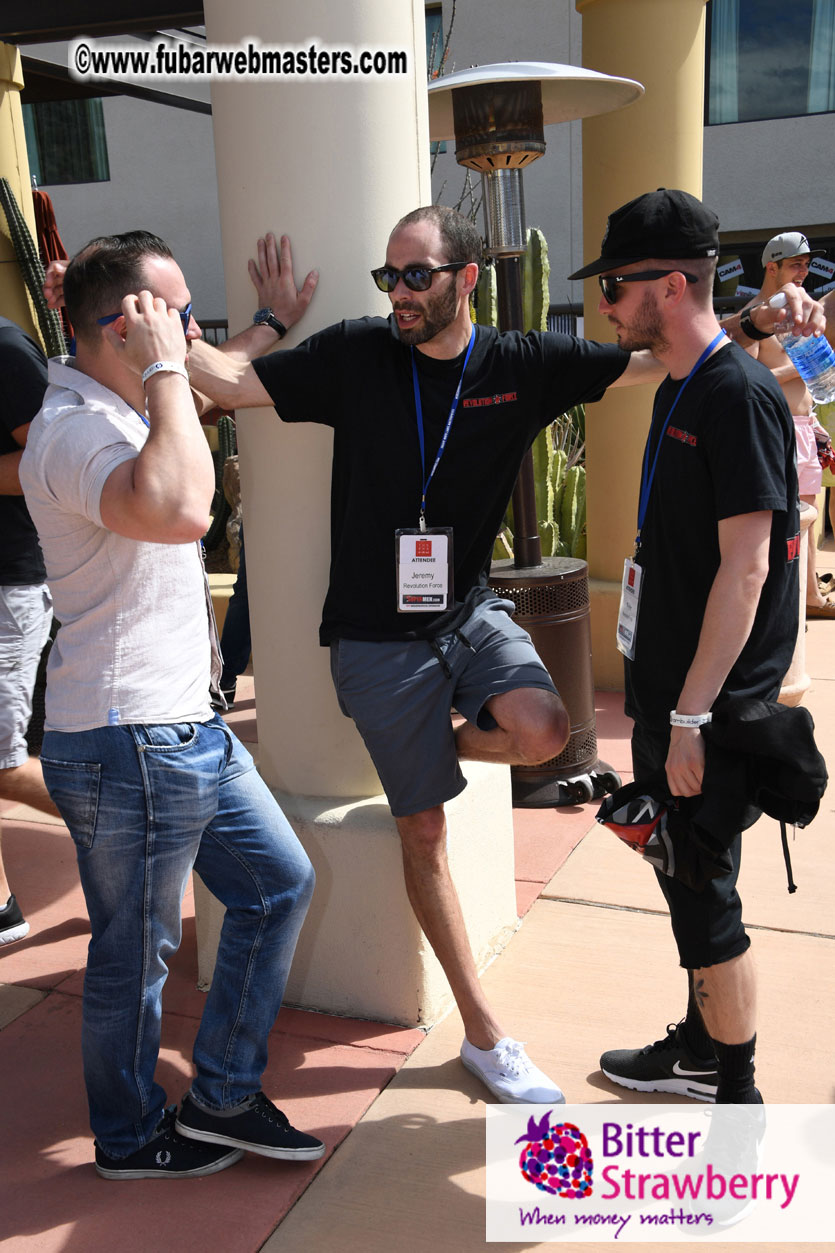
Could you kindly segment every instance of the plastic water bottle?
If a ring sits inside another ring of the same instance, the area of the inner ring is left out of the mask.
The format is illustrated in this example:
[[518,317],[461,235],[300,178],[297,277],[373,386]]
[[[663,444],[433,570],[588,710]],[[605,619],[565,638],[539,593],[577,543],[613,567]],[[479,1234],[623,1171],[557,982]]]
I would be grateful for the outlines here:
[[[824,336],[801,336],[789,331],[776,333],[776,338],[816,402],[824,405],[835,400],[835,352]],[[785,293],[779,292],[768,301],[772,308],[782,308],[786,302]]]

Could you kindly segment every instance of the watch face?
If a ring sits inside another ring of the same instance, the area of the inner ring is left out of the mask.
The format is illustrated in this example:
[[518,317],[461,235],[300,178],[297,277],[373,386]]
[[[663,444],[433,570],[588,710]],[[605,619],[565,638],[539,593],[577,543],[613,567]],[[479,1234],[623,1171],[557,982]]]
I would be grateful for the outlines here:
[[272,314],[272,309],[267,306],[256,311],[253,317],[253,322],[257,324],[263,324]]

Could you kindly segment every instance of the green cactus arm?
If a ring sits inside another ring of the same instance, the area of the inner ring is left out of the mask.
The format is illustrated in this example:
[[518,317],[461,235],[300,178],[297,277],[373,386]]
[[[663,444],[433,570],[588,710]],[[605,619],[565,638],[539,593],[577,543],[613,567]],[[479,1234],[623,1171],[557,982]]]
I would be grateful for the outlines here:
[[577,488],[579,473],[579,467],[575,466],[568,470],[566,474],[560,510],[560,528],[562,536],[568,541],[573,533],[576,523],[577,501]]
[[489,326],[498,326],[498,300],[496,271],[494,265],[485,265],[482,269],[476,291],[476,319],[479,324]]
[[46,351],[49,357],[65,355],[66,348],[61,321],[57,313],[48,308],[43,294],[44,270],[28,225],[7,179],[3,177],[0,181],[0,201],[8,223],[10,237],[23,278],[30,296]]
[[584,546],[586,527],[586,472],[584,466],[576,466],[577,476],[576,507],[574,513],[574,521],[571,536],[567,538],[570,556],[580,556],[579,549],[582,541]]
[[523,331],[535,330],[542,331],[547,330],[547,315],[550,302],[549,285],[550,263],[549,263],[547,242],[541,230],[529,227],[526,238],[526,252],[522,259],[523,315]]

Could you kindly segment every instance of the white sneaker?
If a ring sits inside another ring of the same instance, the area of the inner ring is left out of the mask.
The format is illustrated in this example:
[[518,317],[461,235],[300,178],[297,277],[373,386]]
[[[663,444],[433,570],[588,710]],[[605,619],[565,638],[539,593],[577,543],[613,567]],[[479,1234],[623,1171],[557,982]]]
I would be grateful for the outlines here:
[[490,1050],[482,1050],[475,1047],[465,1038],[461,1048],[460,1055],[463,1065],[481,1080],[497,1100],[502,1103],[565,1104],[565,1098],[559,1087],[531,1062],[525,1051],[524,1044],[505,1036]]

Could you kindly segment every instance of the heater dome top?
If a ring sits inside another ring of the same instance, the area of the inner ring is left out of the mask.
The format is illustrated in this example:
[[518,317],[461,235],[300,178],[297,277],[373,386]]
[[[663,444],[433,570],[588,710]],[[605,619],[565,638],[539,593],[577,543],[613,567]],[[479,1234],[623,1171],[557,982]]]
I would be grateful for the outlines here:
[[456,139],[453,112],[453,91],[469,88],[483,89],[494,83],[502,95],[515,82],[521,86],[537,82],[541,85],[542,105],[542,123],[546,125],[578,119],[615,110],[633,102],[644,93],[643,85],[634,80],[611,76],[582,67],[552,63],[530,62],[511,62],[473,67],[444,76],[430,83],[428,88],[430,138],[435,141]]

